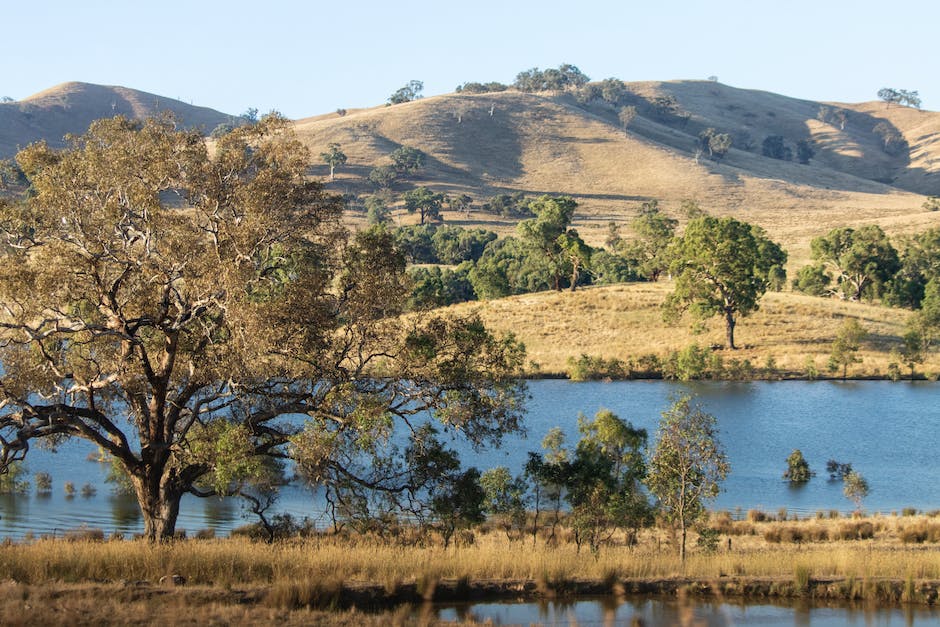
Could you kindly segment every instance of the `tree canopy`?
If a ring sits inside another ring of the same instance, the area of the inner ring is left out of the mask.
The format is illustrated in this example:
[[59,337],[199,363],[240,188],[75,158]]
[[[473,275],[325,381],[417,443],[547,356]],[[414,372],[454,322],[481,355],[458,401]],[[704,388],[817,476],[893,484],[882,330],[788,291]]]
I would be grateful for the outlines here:
[[390,234],[377,228],[350,240],[340,221],[341,201],[304,176],[310,157],[280,116],[265,116],[256,124],[239,127],[218,140],[212,157],[198,133],[176,130],[171,121],[132,122],[122,118],[98,121],[60,152],[38,143],[20,152],[17,158],[31,185],[29,198],[0,206],[0,366],[0,470],[24,458],[34,440],[54,445],[68,438],[84,438],[108,453],[130,475],[150,540],[172,537],[182,494],[229,494],[266,473],[266,459],[295,458],[310,479],[334,490],[370,487],[388,494],[417,494],[430,480],[386,447],[394,430],[404,428],[411,449],[424,449],[433,437],[418,418],[432,413],[443,428],[458,431],[474,442],[497,441],[503,433],[519,427],[522,390],[513,374],[522,362],[522,349],[514,340],[494,338],[476,318],[398,317],[408,296],[405,263]]
[[898,271],[900,264],[897,252],[882,229],[876,225],[868,225],[855,229],[848,227],[834,229],[825,236],[814,239],[811,243],[813,259],[826,264],[834,269],[842,297],[852,300],[859,300],[869,291],[874,295],[880,294],[882,288]]
[[720,314],[725,320],[728,347],[734,350],[734,330],[738,316],[746,316],[758,308],[759,300],[767,290],[771,273],[781,272],[788,256],[777,244],[767,238],[761,228],[729,217],[721,218],[703,216],[691,220],[682,235],[674,239],[667,254],[670,261],[669,268],[675,279],[675,289],[664,304],[664,310],[669,318],[688,310],[701,319]]

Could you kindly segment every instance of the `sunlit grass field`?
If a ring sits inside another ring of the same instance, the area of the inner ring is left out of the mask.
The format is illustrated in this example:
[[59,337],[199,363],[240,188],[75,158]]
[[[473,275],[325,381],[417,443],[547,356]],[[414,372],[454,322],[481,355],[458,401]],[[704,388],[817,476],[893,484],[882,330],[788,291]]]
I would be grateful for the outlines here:
[[[761,301],[759,311],[738,320],[734,338],[740,350],[726,350],[723,321],[716,317],[699,326],[690,317],[676,324],[664,323],[660,307],[673,286],[667,280],[656,283],[638,283],[580,289],[575,292],[544,292],[482,302],[461,304],[452,308],[456,312],[477,311],[491,329],[514,333],[526,346],[530,375],[558,375],[566,373],[569,358],[578,358],[581,354],[625,361],[651,353],[662,358],[693,343],[703,347],[714,346],[724,361],[748,359],[760,377],[804,377],[811,362],[822,377],[842,375],[826,371],[827,363],[837,332],[847,319],[856,319],[868,333],[857,356],[861,361],[848,367],[848,377],[887,377],[889,363],[900,360],[892,351],[900,350],[909,310],[811,296],[790,292],[768,292]],[[926,362],[915,367],[919,377],[940,372],[940,356],[932,353]],[[901,376],[911,375],[904,364],[899,364]],[[773,364],[773,372],[760,372]]]

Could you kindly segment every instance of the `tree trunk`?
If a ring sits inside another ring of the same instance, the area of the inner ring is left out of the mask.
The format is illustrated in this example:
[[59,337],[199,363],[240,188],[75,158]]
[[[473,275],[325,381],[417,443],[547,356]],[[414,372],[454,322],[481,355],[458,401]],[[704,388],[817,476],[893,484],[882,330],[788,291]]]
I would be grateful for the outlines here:
[[178,490],[166,485],[160,478],[153,480],[131,476],[133,481],[138,501],[144,520],[144,537],[151,543],[162,542],[173,538],[177,521],[182,493]]
[[734,329],[736,322],[733,313],[729,312],[725,312],[726,324],[726,330],[727,342],[730,350],[735,350],[737,348],[734,343]]
[[680,542],[680,562],[684,564],[685,559],[686,555],[686,548],[687,530],[686,525],[684,520],[680,520],[681,537]]

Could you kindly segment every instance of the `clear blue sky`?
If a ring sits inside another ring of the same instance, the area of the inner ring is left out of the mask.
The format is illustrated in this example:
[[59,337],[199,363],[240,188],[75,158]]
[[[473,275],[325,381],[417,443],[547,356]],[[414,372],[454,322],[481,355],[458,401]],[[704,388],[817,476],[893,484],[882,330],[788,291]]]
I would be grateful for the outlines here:
[[164,0],[153,2],[49,0],[6,3],[2,13],[0,95],[19,99],[69,80],[130,87],[239,115],[250,106],[265,112],[274,108],[293,118],[383,103],[393,91],[413,78],[424,81],[426,96],[450,92],[461,82],[494,80],[509,83],[520,70],[573,63],[594,80],[613,76],[626,80],[704,79],[714,74],[722,83],[809,99],[854,102],[872,100],[881,86],[919,91],[925,109],[940,109],[940,74],[937,70],[940,3],[935,0],[708,0],[573,0],[569,2],[522,0],[264,1]]

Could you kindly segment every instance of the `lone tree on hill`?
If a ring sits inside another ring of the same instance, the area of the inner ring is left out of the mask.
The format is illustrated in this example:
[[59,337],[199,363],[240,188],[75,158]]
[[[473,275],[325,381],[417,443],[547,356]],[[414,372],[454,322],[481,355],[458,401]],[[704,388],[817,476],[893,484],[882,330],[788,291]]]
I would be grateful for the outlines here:
[[422,98],[423,82],[416,80],[411,80],[409,83],[395,91],[389,98],[389,103],[393,105],[405,103],[413,101]]
[[441,220],[441,210],[446,197],[441,193],[435,193],[426,187],[422,186],[405,193],[403,197],[405,202],[405,208],[410,213],[419,212],[420,216],[420,224],[424,225],[427,220],[436,222]]
[[328,145],[328,151],[320,154],[322,160],[330,166],[330,180],[334,181],[334,171],[337,166],[343,165],[347,162],[347,158],[346,154],[342,152],[340,144],[335,142]]
[[684,397],[677,400],[667,411],[663,412],[659,425],[655,447],[649,460],[646,483],[652,493],[658,500],[668,520],[680,528],[680,560],[685,560],[687,529],[705,515],[705,503],[718,495],[720,482],[724,480],[730,470],[730,465],[717,438],[717,422],[715,417],[692,405],[690,397]]
[[756,310],[760,299],[768,288],[770,275],[779,273],[786,263],[787,255],[777,244],[767,238],[762,228],[731,218],[703,216],[689,222],[683,235],[674,239],[667,253],[670,271],[675,277],[675,288],[664,304],[664,312],[667,319],[674,319],[688,309],[699,318],[706,318],[716,315],[724,316],[728,348],[735,349],[734,330],[738,316],[745,316]]
[[[98,121],[60,152],[38,143],[20,152],[17,158],[32,187],[28,198],[0,206],[0,472],[24,458],[35,440],[53,444],[81,437],[102,449],[128,474],[143,515],[145,535],[151,542],[173,537],[182,495],[232,494],[268,475],[269,461],[293,457],[310,478],[330,488],[338,479],[394,495],[419,492],[427,472],[412,471],[400,455],[369,462],[409,416],[427,411],[475,442],[489,442],[518,427],[523,392],[512,375],[524,357],[516,341],[493,338],[476,318],[398,318],[407,298],[405,262],[391,235],[381,230],[363,232],[350,242],[341,223],[341,201],[304,177],[310,158],[284,118],[267,116],[221,137],[211,158],[199,133],[175,130],[173,122],[149,121],[143,125],[120,118]],[[408,430],[409,447],[421,447],[428,431]]]

